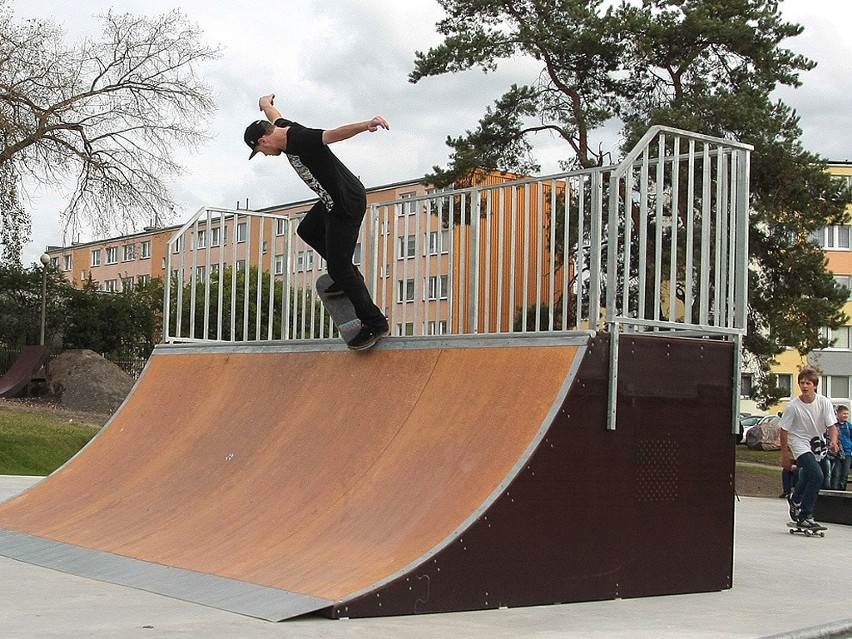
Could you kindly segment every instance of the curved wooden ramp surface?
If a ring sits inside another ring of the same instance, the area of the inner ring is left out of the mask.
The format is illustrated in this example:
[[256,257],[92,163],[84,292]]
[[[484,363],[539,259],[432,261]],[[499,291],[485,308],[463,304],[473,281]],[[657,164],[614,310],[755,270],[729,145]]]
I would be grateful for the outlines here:
[[424,341],[388,340],[366,355],[348,352],[336,342],[254,347],[158,347],[130,397],[100,434],[68,464],[30,490],[0,506],[0,554],[267,619],[281,619],[318,610],[337,616],[352,614],[347,603],[370,598],[371,614],[381,614],[382,588],[410,583],[410,613],[428,609],[428,588],[419,568],[459,540],[473,523],[487,520],[489,507],[506,496],[506,488],[544,439],[566,396],[590,338],[585,334],[530,338]]

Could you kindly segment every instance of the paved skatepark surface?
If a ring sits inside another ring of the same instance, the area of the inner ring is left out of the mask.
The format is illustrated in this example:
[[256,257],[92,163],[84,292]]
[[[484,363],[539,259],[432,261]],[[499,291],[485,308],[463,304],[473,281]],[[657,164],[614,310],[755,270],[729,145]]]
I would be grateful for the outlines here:
[[[168,637],[249,639],[258,638],[441,638],[616,638],[655,639],[675,637],[707,638],[812,637],[852,637],[852,588],[831,586],[827,567],[845,583],[852,573],[852,527],[831,524],[824,539],[790,535],[787,531],[785,502],[775,499],[743,498],[736,503],[734,588],[721,592],[497,610],[370,619],[334,620],[309,615],[277,624],[125,587],[78,577],[0,557],[0,626],[3,638],[79,638],[120,639]],[[0,476],[0,501],[29,488],[41,478]]]

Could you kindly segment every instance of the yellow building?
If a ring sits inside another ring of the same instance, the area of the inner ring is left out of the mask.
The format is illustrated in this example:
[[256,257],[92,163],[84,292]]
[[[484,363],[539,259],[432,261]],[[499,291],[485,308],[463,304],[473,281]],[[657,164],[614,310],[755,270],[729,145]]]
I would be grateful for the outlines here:
[[[778,364],[772,368],[780,387],[787,390],[787,396],[768,412],[775,413],[783,411],[790,399],[798,395],[799,391],[796,380],[799,371],[807,364],[816,368],[822,373],[818,391],[829,398],[834,405],[852,403],[852,318],[846,324],[835,330],[824,329],[825,335],[835,341],[831,348],[811,352],[805,359],[794,349],[789,349],[777,358]],[[850,297],[843,309],[846,315],[852,317],[852,224],[826,227],[818,232],[815,238],[825,251],[829,269],[834,275],[836,281],[850,289]],[[852,186],[852,162],[832,162],[827,165],[830,174]],[[754,413],[758,411],[745,396],[742,403],[743,410]],[[744,374],[744,390],[749,382],[748,374]],[[846,211],[852,215],[852,206]]]

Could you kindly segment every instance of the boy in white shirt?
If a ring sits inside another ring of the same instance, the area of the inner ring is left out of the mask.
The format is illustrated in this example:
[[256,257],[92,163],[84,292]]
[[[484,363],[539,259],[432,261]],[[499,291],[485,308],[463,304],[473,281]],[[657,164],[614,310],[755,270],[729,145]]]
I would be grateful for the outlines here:
[[798,384],[801,392],[800,396],[792,400],[782,415],[780,423],[781,431],[780,435],[783,467],[789,469],[794,459],[801,472],[795,490],[788,498],[791,519],[804,528],[821,528],[813,519],[814,508],[825,477],[820,462],[827,453],[825,435],[828,431],[832,451],[837,451],[838,444],[835,413],[831,402],[825,397],[816,393],[820,375],[812,368],[805,368],[798,374]]

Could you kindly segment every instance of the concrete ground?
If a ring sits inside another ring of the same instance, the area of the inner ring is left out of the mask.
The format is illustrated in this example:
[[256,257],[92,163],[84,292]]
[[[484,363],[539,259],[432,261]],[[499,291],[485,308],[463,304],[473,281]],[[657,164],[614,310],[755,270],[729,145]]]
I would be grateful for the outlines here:
[[[787,534],[785,501],[778,499],[744,498],[736,503],[734,588],[722,592],[476,612],[371,619],[333,620],[312,616],[274,624],[134,589],[85,579],[0,557],[0,636],[14,639],[95,637],[99,639],[212,638],[242,639],[259,638],[350,638],[398,639],[531,638],[539,639],[604,638],[656,639],[687,637],[694,639],[784,636],[789,639],[852,637],[852,527],[831,525],[824,539]],[[39,478],[0,476],[0,501],[8,498],[32,485]]]

